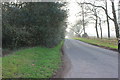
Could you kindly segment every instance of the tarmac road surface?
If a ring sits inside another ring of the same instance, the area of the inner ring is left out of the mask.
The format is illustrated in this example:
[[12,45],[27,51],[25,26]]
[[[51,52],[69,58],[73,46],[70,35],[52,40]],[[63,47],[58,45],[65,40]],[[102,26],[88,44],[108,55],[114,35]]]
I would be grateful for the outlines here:
[[70,68],[68,69],[66,70],[68,71],[64,71],[63,78],[118,78],[118,52],[117,52],[110,50],[105,49],[91,45],[77,40],[70,39],[66,39],[63,47],[64,54],[69,58],[69,61],[70,63],[66,65]]

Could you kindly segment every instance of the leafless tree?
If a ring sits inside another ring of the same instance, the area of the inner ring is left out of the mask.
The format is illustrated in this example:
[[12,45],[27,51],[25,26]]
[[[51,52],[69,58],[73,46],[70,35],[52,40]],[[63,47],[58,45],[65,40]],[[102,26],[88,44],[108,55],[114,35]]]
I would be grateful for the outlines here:
[[119,29],[117,20],[115,8],[115,4],[114,1],[111,0],[112,6],[113,19],[114,25],[115,25],[116,37],[119,38]]
[[[81,37],[81,35],[84,31],[84,29],[81,25],[83,24],[83,21],[81,20],[79,20],[75,25],[68,29],[71,29],[75,34],[76,35],[79,37]],[[86,26],[88,22],[85,21],[84,24]]]
[[105,18],[107,18],[108,30],[108,36],[110,39],[110,30],[109,23],[109,19],[113,21],[114,23],[116,35],[116,38],[119,38],[119,29],[116,15],[115,5],[114,0],[111,0],[112,8],[112,12],[113,18],[110,17],[108,13],[107,6],[107,1],[106,3],[106,7],[102,6],[99,6],[92,3],[86,3],[88,2],[79,3],[78,1],[78,4],[87,4],[93,6],[97,8],[99,8],[103,9],[107,17]]
[[86,27],[89,22],[88,19],[89,13],[91,13],[88,9],[86,5],[81,3],[77,4],[80,6],[81,10],[78,14],[80,16],[81,16],[80,22],[81,20],[82,24],[81,24],[83,28],[83,32],[85,32],[82,34],[86,34]]
[[103,38],[102,27],[101,25],[102,21],[100,17],[98,17],[99,21],[99,25],[101,34],[101,40]]

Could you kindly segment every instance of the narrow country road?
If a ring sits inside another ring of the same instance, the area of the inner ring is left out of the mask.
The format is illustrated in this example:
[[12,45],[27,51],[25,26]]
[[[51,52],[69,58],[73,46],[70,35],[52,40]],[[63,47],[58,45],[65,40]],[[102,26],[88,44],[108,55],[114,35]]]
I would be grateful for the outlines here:
[[69,64],[66,63],[69,68],[70,69],[65,70],[63,76],[64,74],[63,78],[118,78],[118,52],[116,52],[109,50],[101,48],[91,45],[88,44],[77,40],[67,39],[66,38],[65,43],[63,47],[64,54],[68,57],[69,61]]

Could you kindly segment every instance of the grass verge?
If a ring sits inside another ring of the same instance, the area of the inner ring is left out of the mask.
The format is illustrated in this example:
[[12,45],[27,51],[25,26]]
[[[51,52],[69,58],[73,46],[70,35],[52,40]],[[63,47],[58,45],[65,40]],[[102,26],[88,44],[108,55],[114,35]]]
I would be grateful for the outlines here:
[[51,78],[56,70],[59,69],[59,68],[61,64],[61,56],[60,52],[61,54],[60,48],[61,50],[62,43],[60,44],[54,48],[49,48],[37,47],[21,50],[14,53],[10,55],[6,56],[2,58],[2,72],[3,78]]
[[118,44],[117,42],[119,42],[115,39],[104,39],[90,38],[76,38],[74,39],[78,40],[88,43],[99,46],[112,49],[118,49],[117,43]]

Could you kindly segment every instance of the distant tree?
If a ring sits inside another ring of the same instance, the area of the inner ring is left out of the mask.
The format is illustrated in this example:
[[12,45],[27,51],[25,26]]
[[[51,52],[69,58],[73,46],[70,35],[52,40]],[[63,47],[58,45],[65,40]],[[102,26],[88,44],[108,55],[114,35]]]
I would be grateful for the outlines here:
[[95,24],[95,26],[97,38],[99,38],[98,25],[98,18],[99,18],[97,10],[94,6],[91,10],[90,8],[91,12],[91,14],[89,18],[91,19],[89,20],[94,20],[96,22],[91,22]]
[[85,28],[85,11],[84,8],[85,10],[84,5],[85,4],[81,4],[82,14],[82,22],[84,33],[85,34],[86,33]]
[[76,35],[79,37],[81,37],[81,33],[83,32],[83,27],[80,25],[82,25],[82,21],[79,20],[75,25],[70,28],[75,34]]
[[98,17],[99,21],[99,25],[101,34],[101,40],[103,37],[102,27],[101,24],[102,22],[100,17]]
[[87,33],[83,33],[85,34],[82,34],[83,39],[84,38],[88,38],[88,34]]
[[83,26],[83,35],[85,35],[85,37],[89,35],[86,33],[86,27],[88,24],[89,23],[90,23],[89,19],[91,12],[89,9],[89,6],[80,2],[77,2],[80,7],[81,10],[80,11],[78,14],[80,14],[78,15],[82,17],[79,19],[82,23],[81,25]]
[[98,28],[97,23],[98,25],[98,17],[96,9],[94,10],[95,20],[95,26],[97,37],[98,39],[99,37]]
[[[85,4],[83,3],[80,3],[78,2],[79,5],[83,5],[84,4],[85,8],[86,7],[85,9],[87,10],[83,13],[86,13],[85,17],[87,17],[86,21],[87,19],[89,24],[90,22],[91,24],[91,20],[92,20],[96,21],[94,22],[96,31],[97,38],[99,38],[98,27],[98,13],[96,8],[97,7],[91,6],[90,5],[85,3]],[[83,15],[83,14],[82,13],[82,15]],[[92,21],[92,23],[93,23],[93,22]]]
[[89,22],[88,19],[88,15],[89,17],[90,12],[87,5],[80,3],[77,2],[81,9],[81,11],[77,14],[82,17],[80,19],[80,21],[83,23],[81,24],[83,27],[83,34],[87,33],[86,32],[86,27]]

